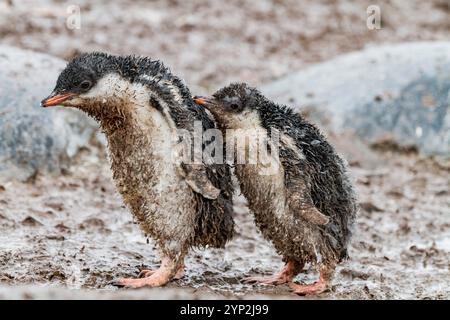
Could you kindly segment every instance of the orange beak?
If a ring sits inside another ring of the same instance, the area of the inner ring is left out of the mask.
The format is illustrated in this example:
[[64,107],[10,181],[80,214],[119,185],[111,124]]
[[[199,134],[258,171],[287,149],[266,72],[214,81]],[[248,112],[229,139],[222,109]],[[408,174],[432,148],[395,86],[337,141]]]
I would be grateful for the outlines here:
[[42,101],[41,104],[42,107],[46,107],[58,105],[64,101],[76,95],[73,93],[67,93],[65,94],[50,96]]
[[209,104],[211,104],[211,100],[207,98],[198,96],[194,96],[196,97],[193,97],[194,102],[198,104],[203,106]]
[[205,98],[201,97],[194,97],[193,99],[195,103],[200,104],[198,105],[203,105],[207,103],[207,100]]

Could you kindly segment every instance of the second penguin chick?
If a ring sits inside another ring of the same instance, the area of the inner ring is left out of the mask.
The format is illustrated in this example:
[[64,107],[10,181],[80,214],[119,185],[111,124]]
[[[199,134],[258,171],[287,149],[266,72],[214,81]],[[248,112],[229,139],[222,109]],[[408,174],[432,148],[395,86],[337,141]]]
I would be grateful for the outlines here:
[[[226,133],[227,146],[231,146],[230,142],[256,139],[257,134],[251,134],[252,130],[262,132],[269,143],[262,148],[260,144],[256,152],[249,151],[249,146],[245,145],[245,151],[249,156],[257,154],[258,162],[238,161],[237,157],[240,150],[233,152],[235,164],[235,172],[240,184],[241,190],[255,216],[255,220],[264,237],[272,242],[286,264],[284,268],[278,275],[268,278],[251,277],[248,281],[269,284],[290,283],[291,288],[298,294],[315,294],[330,289],[336,264],[347,256],[347,247],[357,210],[355,193],[348,177],[345,164],[318,129],[288,107],[278,105],[264,97],[259,91],[244,84],[232,84],[218,91],[210,98],[195,98],[196,102],[210,110],[215,117],[221,130]],[[320,269],[320,280],[314,284],[302,285],[291,283],[296,275],[304,268],[305,263],[310,263]],[[269,153],[279,165],[274,172],[264,172],[265,166],[258,158],[264,153]],[[276,134],[279,140],[273,139]]]

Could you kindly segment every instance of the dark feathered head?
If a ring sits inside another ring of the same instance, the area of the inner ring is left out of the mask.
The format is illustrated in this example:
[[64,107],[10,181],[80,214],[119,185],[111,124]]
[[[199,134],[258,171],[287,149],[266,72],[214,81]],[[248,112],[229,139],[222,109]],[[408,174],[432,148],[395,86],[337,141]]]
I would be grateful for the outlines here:
[[130,56],[116,56],[96,52],[83,54],[71,61],[61,73],[58,79],[54,91],[40,103],[44,107],[59,105],[64,106],[75,107],[87,112],[97,118],[116,116],[117,112],[121,115],[131,111],[130,106],[147,106],[150,100],[156,100],[166,104],[183,104],[187,98],[192,104],[191,97],[187,88],[181,80],[174,76],[170,72],[161,62],[144,57]]
[[247,126],[251,126],[252,122],[256,121],[258,108],[264,98],[258,90],[244,83],[233,83],[217,91],[213,96],[208,98],[204,97],[194,97],[194,101],[198,104],[203,106],[209,110],[217,119],[221,124],[228,128],[243,128]]
[[[108,75],[118,70],[117,63],[115,57],[102,53],[90,53],[88,54],[83,54],[71,61],[61,73],[58,79],[54,90],[51,95],[42,101],[41,104],[44,107],[58,105],[80,107],[85,104],[91,104],[95,100],[107,98],[106,88],[100,88],[108,83],[98,83]],[[91,91],[96,91],[93,95]]]

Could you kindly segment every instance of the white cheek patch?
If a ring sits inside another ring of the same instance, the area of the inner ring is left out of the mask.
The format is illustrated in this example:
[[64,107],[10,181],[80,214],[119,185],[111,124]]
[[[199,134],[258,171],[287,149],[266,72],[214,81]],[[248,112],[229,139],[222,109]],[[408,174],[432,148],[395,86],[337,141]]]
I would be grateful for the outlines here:
[[[148,105],[149,96],[148,88],[143,84],[135,82],[133,84],[119,75],[114,73],[110,73],[101,78],[94,87],[90,89],[87,93],[81,94],[79,97],[85,100],[89,100],[104,104],[109,103],[120,103],[129,102],[143,106],[144,105]],[[182,95],[179,88],[169,81],[166,81],[162,84],[168,87],[171,93],[174,98],[175,102],[182,103],[183,101]],[[152,76],[143,74],[139,78],[149,81],[156,81],[156,78]]]
[[80,97],[84,99],[98,99],[103,100],[101,99],[107,98],[113,95],[116,90],[116,86],[120,86],[120,82],[123,81],[118,75],[110,74],[103,77],[96,83],[94,87],[90,89],[87,93],[81,94]]
[[149,95],[144,85],[137,83],[131,83],[117,74],[111,73],[101,78],[92,89],[85,93],[80,95],[79,97],[86,100],[89,100],[104,104],[111,103],[120,103],[122,104],[127,102],[137,104],[142,106],[148,104]]

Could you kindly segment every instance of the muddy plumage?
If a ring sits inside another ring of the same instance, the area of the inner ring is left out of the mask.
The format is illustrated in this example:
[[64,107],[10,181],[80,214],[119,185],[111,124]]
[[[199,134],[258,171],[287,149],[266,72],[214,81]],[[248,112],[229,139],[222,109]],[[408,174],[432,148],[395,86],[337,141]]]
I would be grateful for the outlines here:
[[[321,276],[319,282],[312,285],[291,285],[295,292],[301,294],[322,292],[330,287],[333,273],[337,263],[347,257],[347,247],[357,210],[355,194],[347,173],[346,165],[316,127],[286,106],[280,106],[265,98],[261,93],[245,84],[233,84],[218,91],[210,98],[199,98],[195,100],[209,109],[214,115],[220,128],[228,135],[236,134],[239,140],[239,130],[260,130],[269,138],[277,132],[279,139],[278,160],[279,168],[272,174],[261,174],[261,170],[264,166],[260,163],[235,164],[235,170],[242,192],[248,201],[249,207],[254,213],[256,223],[265,238],[271,241],[287,265],[279,275],[269,278],[249,278],[249,281],[278,284],[292,281],[295,276],[301,271],[307,262],[320,269]],[[273,150],[273,144],[267,144],[268,153],[274,155]]]
[[233,234],[234,224],[232,217],[232,187],[228,165],[220,164],[196,164],[180,161],[179,156],[182,144],[177,130],[182,129],[192,132],[195,121],[199,121],[204,130],[215,127],[215,123],[204,110],[194,105],[188,88],[161,63],[147,58],[130,56],[122,57],[98,53],[82,54],[68,64],[59,77],[54,92],[42,102],[43,106],[60,105],[78,108],[97,120],[106,136],[113,177],[118,190],[145,233],[155,238],[162,254],[162,264],[158,270],[144,272],[145,279],[121,279],[118,284],[134,287],[163,285],[182,272],[184,257],[190,247],[197,246],[223,247]]

